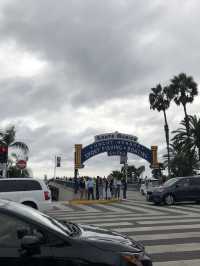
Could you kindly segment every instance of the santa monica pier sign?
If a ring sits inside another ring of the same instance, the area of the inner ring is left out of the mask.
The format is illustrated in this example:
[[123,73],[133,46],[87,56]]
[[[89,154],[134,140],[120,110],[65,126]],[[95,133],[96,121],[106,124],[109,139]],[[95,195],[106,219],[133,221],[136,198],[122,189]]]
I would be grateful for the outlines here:
[[106,152],[108,156],[126,156],[128,152],[134,154],[144,159],[152,164],[152,161],[157,161],[157,146],[152,146],[150,149],[138,143],[138,138],[132,135],[120,133],[115,131],[114,133],[110,133],[98,135],[95,136],[94,142],[82,148],[82,144],[75,144],[75,168],[83,168],[83,163],[92,157],[102,153]]

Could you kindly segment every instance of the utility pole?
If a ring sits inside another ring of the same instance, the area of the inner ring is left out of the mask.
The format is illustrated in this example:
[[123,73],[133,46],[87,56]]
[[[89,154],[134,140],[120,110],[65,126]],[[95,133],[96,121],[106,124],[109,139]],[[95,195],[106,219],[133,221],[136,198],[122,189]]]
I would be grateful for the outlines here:
[[57,156],[55,156],[54,161],[54,180],[56,176],[56,162]]

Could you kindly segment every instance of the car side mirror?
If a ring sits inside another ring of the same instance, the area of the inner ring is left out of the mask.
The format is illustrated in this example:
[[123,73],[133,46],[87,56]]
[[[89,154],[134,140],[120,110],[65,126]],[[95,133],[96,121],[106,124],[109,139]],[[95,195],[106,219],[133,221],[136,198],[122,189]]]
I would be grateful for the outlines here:
[[34,235],[25,235],[21,240],[21,247],[24,249],[29,249],[33,248],[37,246],[39,246],[40,242],[40,238]]

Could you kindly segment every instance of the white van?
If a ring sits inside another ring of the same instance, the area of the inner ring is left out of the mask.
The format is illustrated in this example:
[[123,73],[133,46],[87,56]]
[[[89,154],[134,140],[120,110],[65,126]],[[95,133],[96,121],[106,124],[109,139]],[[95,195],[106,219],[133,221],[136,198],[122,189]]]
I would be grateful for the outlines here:
[[148,178],[143,179],[141,183],[140,192],[143,193],[141,194],[146,196],[147,195],[147,191],[152,190],[154,188],[159,186],[159,180],[152,177],[146,177]]
[[38,179],[28,178],[0,178],[0,199],[4,199],[13,201],[18,202],[31,207],[37,209],[41,211],[49,209],[51,201],[51,193],[44,181]]

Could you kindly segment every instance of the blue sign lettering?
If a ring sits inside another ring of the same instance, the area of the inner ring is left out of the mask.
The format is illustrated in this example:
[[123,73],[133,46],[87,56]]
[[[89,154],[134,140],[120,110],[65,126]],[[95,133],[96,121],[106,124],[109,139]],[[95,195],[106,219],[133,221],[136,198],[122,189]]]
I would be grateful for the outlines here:
[[106,152],[110,156],[121,155],[125,155],[128,153],[127,152],[135,154],[151,163],[152,158],[152,154],[151,150],[144,146],[134,141],[130,140],[129,140],[128,140],[106,139],[108,140],[99,140],[98,143],[95,142],[87,146],[82,149],[82,163],[83,163],[90,158],[98,154]]

